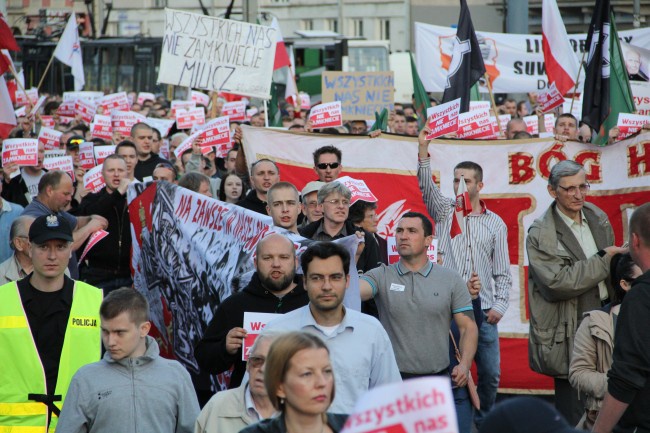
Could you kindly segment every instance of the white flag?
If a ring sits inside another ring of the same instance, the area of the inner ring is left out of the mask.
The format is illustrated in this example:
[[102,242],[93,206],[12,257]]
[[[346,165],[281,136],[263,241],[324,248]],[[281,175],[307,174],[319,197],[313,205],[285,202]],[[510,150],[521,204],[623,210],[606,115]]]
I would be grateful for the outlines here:
[[59,60],[72,68],[72,74],[74,77],[74,91],[81,91],[85,83],[82,56],[76,21],[76,15],[72,13],[62,35],[54,52],[54,56]]
[[15,115],[13,111],[13,107],[4,76],[0,74],[0,138],[7,138],[10,132],[17,124]]

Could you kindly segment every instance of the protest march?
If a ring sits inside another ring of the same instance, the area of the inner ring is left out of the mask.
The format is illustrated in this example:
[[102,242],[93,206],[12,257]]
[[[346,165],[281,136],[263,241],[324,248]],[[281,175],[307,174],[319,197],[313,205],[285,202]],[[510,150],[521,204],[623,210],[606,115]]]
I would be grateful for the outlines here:
[[617,30],[617,12],[609,0],[596,0],[588,33],[568,33],[555,0],[542,1],[541,35],[485,32],[475,29],[470,6],[461,0],[455,28],[414,21],[414,53],[409,53],[413,97],[398,99],[399,74],[393,70],[321,70],[321,94],[307,92],[300,70],[275,18],[271,26],[165,7],[156,83],[142,87],[95,87],[75,13],[67,14],[49,61],[70,73],[61,93],[41,90],[50,66],[37,78],[18,61],[26,56],[0,13],[0,197],[0,432],[188,432],[391,433],[615,432],[650,431],[650,294],[650,29]]

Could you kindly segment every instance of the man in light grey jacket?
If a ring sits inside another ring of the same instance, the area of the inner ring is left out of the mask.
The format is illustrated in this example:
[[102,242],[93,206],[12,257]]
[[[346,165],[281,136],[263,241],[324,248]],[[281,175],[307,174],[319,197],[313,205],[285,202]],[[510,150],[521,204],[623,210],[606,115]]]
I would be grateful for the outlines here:
[[110,293],[104,300],[100,308],[102,339],[107,351],[102,361],[82,367],[74,376],[70,385],[56,431],[68,433],[135,433],[139,432],[174,433],[191,433],[199,411],[199,405],[188,373],[180,363],[160,357],[157,342],[148,335],[151,325],[149,321],[149,309],[146,299],[136,290],[129,288],[121,288]]

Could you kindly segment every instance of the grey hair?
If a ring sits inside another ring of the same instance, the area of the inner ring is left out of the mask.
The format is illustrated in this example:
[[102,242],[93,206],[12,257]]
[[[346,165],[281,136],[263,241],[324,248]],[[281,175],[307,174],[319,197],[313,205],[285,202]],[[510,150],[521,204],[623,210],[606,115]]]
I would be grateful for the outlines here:
[[[12,223],[10,229],[10,235],[9,240],[11,249],[15,249],[13,242],[15,238],[20,237],[18,236],[28,237],[29,227],[35,218],[29,216],[23,215],[16,218]],[[21,228],[26,225],[25,229],[25,233],[21,233]]]
[[189,137],[189,135],[183,132],[176,132],[178,133],[174,133],[170,138],[170,142],[172,142],[178,138],[182,139],[181,140],[181,142]]
[[564,177],[573,176],[577,174],[581,171],[584,171],[584,167],[580,164],[572,160],[566,160],[560,162],[553,166],[548,180],[548,184],[555,190],[557,189],[559,185],[560,179]]
[[210,179],[205,175],[201,173],[197,172],[188,172],[181,177],[178,183],[178,186],[183,187],[192,191],[198,192],[202,184],[206,183],[210,186]]
[[337,181],[332,182],[328,183],[320,188],[317,195],[318,204],[323,204],[326,198],[331,194],[337,193],[343,196],[345,199],[350,200],[351,196],[351,191],[343,184]]

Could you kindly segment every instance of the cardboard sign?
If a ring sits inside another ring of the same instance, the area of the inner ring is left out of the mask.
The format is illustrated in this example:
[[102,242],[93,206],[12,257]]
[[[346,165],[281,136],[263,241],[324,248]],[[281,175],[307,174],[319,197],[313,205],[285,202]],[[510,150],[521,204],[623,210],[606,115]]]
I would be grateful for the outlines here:
[[617,136],[617,140],[621,140],[636,133],[640,131],[645,124],[650,124],[650,116],[639,115],[626,113],[619,113],[617,123],[617,127],[619,130],[619,135]]
[[363,394],[356,404],[340,433],[414,433],[425,432],[458,433],[458,427],[454,399],[449,378],[443,377],[428,377],[398,382],[376,387]]
[[74,117],[76,113],[75,108],[75,101],[63,101],[59,106],[56,111],[59,116],[68,117]]
[[196,102],[195,102],[191,100],[188,101],[184,100],[172,100],[170,106],[171,110],[171,114],[174,118],[175,117],[176,111],[182,109],[188,110],[191,109],[196,108]]
[[203,125],[205,122],[205,110],[201,107],[200,107],[187,110],[183,109],[177,110],[175,115],[177,127],[179,130],[188,129],[195,125]]
[[169,133],[175,122],[174,120],[170,119],[164,119],[152,118],[148,117],[144,119],[144,122],[153,128],[157,129],[160,133],[162,137],[168,137]]
[[528,133],[532,135],[536,135],[539,134],[539,121],[537,116],[535,115],[529,115],[531,116],[526,116],[522,118],[522,119],[526,125],[526,129]]
[[97,165],[101,165],[106,158],[110,155],[114,154],[116,146],[114,145],[107,145],[105,146],[94,146],[94,150],[95,158]]
[[115,110],[111,112],[111,124],[113,132],[118,132],[125,136],[130,136],[131,129],[136,123],[143,122],[147,119],[138,113],[127,111],[121,111]]
[[556,118],[554,114],[550,113],[548,114],[544,114],[544,123],[545,131],[548,132],[553,132],[555,127]]
[[191,96],[191,101],[195,102],[197,105],[201,105],[207,108],[210,102],[210,97],[206,94],[198,91],[192,90],[191,93],[190,98]]
[[458,138],[472,139],[489,138],[494,137],[494,132],[490,117],[489,110],[484,109],[482,110],[477,110],[459,114],[458,121]]
[[250,354],[250,351],[256,339],[262,332],[265,326],[270,322],[281,315],[281,314],[251,312],[244,312],[244,319],[243,328],[247,331],[247,335],[244,339],[242,349],[242,360],[247,361]]
[[[400,257],[397,249],[396,240],[397,239],[393,236],[386,237],[387,243],[387,248],[388,258],[389,264],[396,263]],[[430,246],[428,247],[427,252],[428,259],[434,263],[437,263],[438,251],[438,239],[434,238]]]
[[43,146],[45,146],[45,150],[59,149],[61,142],[61,137],[63,134],[63,132],[41,126],[41,130],[38,134],[38,139],[39,143],[43,143]]
[[458,130],[458,119],[461,99],[459,97],[458,99],[432,107],[427,108],[427,113],[428,125],[431,131],[426,137],[427,141],[447,134],[454,133]]
[[141,105],[147,100],[154,101],[154,103],[156,99],[154,94],[153,93],[145,92],[139,92],[137,98],[137,103]]
[[368,202],[376,202],[378,201],[377,197],[373,194],[364,181],[359,179],[355,179],[348,176],[345,176],[335,179],[343,184],[350,190],[351,194],[350,205],[354,204],[355,202],[360,200]]
[[38,139],[20,138],[15,138],[13,139],[5,139],[2,144],[2,165],[4,166],[9,163],[14,163],[20,166],[36,166],[38,163]]
[[246,103],[243,101],[235,101],[233,102],[227,102],[223,105],[222,112],[221,111],[222,116],[228,116],[231,122],[237,121],[240,122],[246,121]]
[[102,165],[97,165],[86,172],[83,179],[84,188],[92,192],[97,192],[101,190],[105,185],[104,179],[102,175]]
[[312,108],[310,112],[309,120],[312,124],[312,128],[317,129],[342,126],[343,119],[342,118],[342,108],[340,100],[333,102],[320,104]]
[[199,136],[202,140],[201,145],[202,148],[208,148],[215,147],[217,157],[222,157],[225,152],[226,154],[231,145],[231,137],[229,119],[226,115],[212,120],[206,124]]
[[55,127],[55,123],[54,116],[48,115],[41,115],[40,118],[42,127],[53,128]]
[[101,229],[91,234],[78,262],[80,265],[83,260],[89,251],[99,242],[109,234],[106,230]]
[[113,110],[124,111],[130,111],[130,104],[128,100],[126,92],[120,92],[101,97],[98,104],[103,110],[103,114],[107,114],[112,112]]
[[379,113],[385,108],[391,111],[393,107],[395,85],[393,72],[351,72],[325,71],[322,75],[322,102],[340,101],[342,105],[343,120],[363,120],[375,118],[375,112]]
[[94,142],[82,142],[79,146],[79,163],[81,167],[86,170],[92,169],[95,165],[94,148]]
[[46,156],[43,163],[44,168],[48,170],[59,170],[64,171],[68,173],[73,180],[74,178],[74,169],[73,160],[72,156],[60,156],[50,157]]
[[538,104],[543,113],[550,111],[564,103],[564,99],[562,94],[557,90],[555,83],[552,83],[547,90],[543,91],[538,94]]
[[76,114],[81,116],[82,121],[87,124],[90,124],[95,116],[96,108],[94,103],[81,99],[75,100],[75,108]]
[[90,126],[91,137],[96,138],[100,138],[106,140],[112,140],[112,132],[111,115],[102,115],[96,114],[93,121]]
[[157,82],[196,89],[222,91],[269,100],[275,55],[277,31],[273,28],[240,21],[228,20],[165,8],[165,19],[163,43]]

